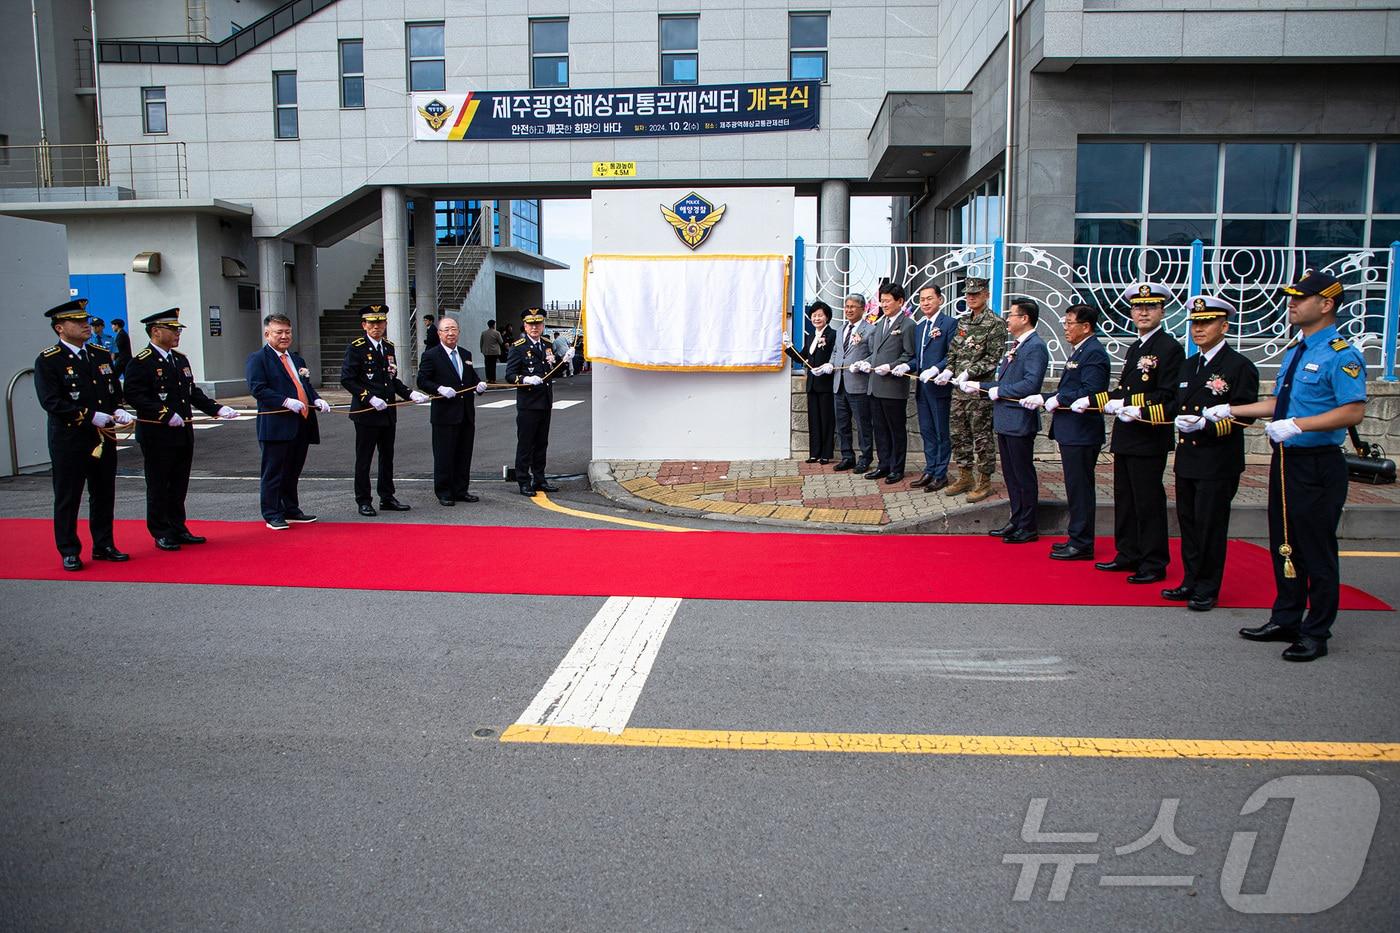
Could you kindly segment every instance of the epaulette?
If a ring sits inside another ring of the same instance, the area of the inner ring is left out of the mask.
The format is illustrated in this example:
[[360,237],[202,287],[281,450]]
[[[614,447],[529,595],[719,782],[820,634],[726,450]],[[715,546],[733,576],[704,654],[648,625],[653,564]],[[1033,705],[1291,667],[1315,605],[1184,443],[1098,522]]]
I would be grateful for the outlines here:
[[1350,344],[1349,341],[1341,337],[1337,337],[1328,344],[1335,351],[1341,352],[1340,351],[1350,348]]
[[151,356],[151,351],[149,346],[138,353],[134,358],[138,360],[143,360]]
[[522,337],[515,341],[511,346],[518,346],[522,345],[526,343],[526,338]]
[[393,342],[387,339],[380,341],[384,347],[393,348],[394,346]]
[[51,357],[61,352],[61,345],[56,344],[42,351],[41,356],[46,357]]
[[104,354],[111,358],[111,352],[105,348],[97,344],[90,344],[92,343],[86,345],[86,349],[92,352]]
[[356,347],[363,346],[366,342],[366,338],[360,337],[353,340],[351,345]]

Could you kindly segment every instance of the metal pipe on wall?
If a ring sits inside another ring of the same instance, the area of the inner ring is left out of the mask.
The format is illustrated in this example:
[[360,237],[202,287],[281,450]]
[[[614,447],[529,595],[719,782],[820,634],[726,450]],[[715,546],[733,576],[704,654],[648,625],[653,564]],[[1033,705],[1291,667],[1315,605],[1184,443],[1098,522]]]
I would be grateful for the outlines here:
[[1014,215],[1013,198],[1015,162],[1015,126],[1017,57],[1016,29],[1018,0],[1008,0],[1007,41],[1006,114],[1006,136],[1005,140],[1003,198],[1001,222],[1001,238],[1008,241],[1012,239],[1012,219]]
[[97,153],[98,185],[108,184],[108,160],[102,118],[102,91],[99,61],[97,24],[95,8],[95,0],[90,0],[89,5],[90,10],[91,48],[93,69],[95,130]]
[[52,175],[43,102],[43,87],[39,32],[39,23],[36,0],[31,0],[32,30],[36,79],[36,99],[38,106],[38,116],[40,136],[39,164],[41,177],[40,182],[42,186],[47,187],[51,184]]

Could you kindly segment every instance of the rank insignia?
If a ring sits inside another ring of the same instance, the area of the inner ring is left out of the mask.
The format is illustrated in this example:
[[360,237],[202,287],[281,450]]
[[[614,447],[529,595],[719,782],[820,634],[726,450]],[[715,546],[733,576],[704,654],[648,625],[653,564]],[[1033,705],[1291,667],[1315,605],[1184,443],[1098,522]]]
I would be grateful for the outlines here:
[[693,191],[669,207],[661,204],[660,208],[664,218],[675,230],[677,236],[689,249],[695,250],[704,242],[724,215],[727,205],[716,206]]

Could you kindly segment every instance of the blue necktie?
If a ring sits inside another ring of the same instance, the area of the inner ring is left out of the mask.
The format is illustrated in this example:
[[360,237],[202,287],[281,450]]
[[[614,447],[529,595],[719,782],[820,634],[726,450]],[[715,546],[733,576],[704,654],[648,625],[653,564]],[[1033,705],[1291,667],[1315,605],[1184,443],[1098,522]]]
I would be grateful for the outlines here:
[[1281,420],[1287,417],[1294,376],[1307,347],[1305,340],[1300,339],[1293,357],[1281,381],[1281,386],[1276,399],[1274,420]]

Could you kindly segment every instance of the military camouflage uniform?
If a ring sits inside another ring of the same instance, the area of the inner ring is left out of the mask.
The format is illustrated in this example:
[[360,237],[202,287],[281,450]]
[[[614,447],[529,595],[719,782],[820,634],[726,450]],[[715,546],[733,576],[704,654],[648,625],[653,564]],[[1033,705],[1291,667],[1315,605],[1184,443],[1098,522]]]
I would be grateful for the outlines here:
[[[982,394],[971,395],[956,390],[951,401],[950,424],[953,463],[969,474],[974,466],[984,476],[990,476],[995,470],[996,444],[992,420],[992,401]],[[976,318],[970,314],[959,319],[958,331],[949,345],[947,365],[956,375],[966,370],[971,381],[991,381],[1008,342],[1008,331],[1004,320],[985,307]]]

